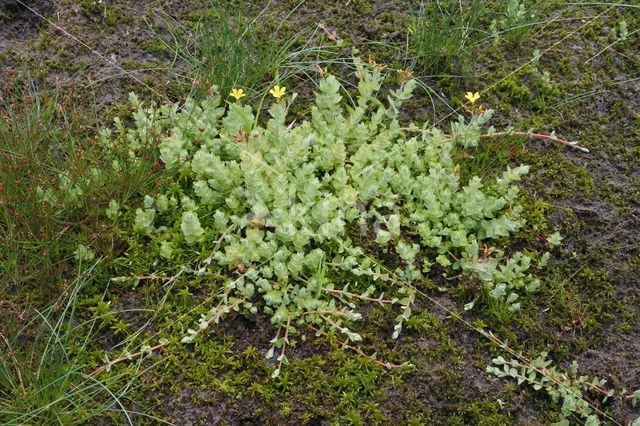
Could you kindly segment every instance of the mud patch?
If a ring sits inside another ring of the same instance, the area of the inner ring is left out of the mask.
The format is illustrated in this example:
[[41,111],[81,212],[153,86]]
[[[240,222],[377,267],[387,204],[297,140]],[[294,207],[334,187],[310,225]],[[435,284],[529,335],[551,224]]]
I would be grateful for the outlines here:
[[2,0],[0,3],[0,50],[17,40],[23,40],[33,36],[37,33],[45,18],[53,10],[53,2],[49,0]]

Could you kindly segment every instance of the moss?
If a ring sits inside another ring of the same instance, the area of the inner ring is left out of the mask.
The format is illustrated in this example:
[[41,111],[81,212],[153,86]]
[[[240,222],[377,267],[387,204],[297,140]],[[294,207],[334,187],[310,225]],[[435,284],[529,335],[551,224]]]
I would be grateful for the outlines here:
[[55,44],[55,40],[54,39],[48,32],[44,31],[41,31],[39,39],[36,45],[37,49],[43,50],[48,49],[49,49]]
[[144,46],[145,50],[153,54],[163,54],[168,52],[168,50],[165,44],[161,42],[156,40],[154,40],[147,42]]
[[498,402],[483,402],[472,402],[466,405],[461,408],[461,413],[453,417],[451,424],[466,424],[489,425],[502,425],[511,423],[509,416],[497,413],[501,408]]
[[497,89],[503,96],[503,99],[508,102],[516,104],[524,104],[531,100],[533,96],[529,89],[525,86],[517,84],[514,78],[509,78],[502,81],[498,84]]
[[521,204],[523,207],[523,211],[522,218],[525,224],[524,230],[517,236],[520,238],[528,238],[531,243],[534,238],[538,238],[536,233],[545,233],[549,226],[548,222],[550,213],[555,210],[555,207],[549,203],[535,198],[529,194],[525,193],[521,198]]

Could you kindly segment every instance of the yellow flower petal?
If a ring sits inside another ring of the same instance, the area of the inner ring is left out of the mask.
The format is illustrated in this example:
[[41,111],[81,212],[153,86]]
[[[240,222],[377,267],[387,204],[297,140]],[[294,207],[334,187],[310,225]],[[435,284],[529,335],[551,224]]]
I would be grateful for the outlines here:
[[277,99],[279,100],[285,93],[286,87],[282,87],[277,85],[275,87],[268,92]]
[[405,70],[399,69],[398,68],[397,72],[403,80],[407,80],[411,78],[413,76],[414,72],[412,71],[407,67]]
[[230,96],[234,97],[236,100],[237,101],[241,99],[242,97],[246,96],[243,89],[237,89],[235,88],[230,92]]
[[473,105],[480,97],[479,93],[477,92],[473,93],[471,92],[467,92],[465,98],[470,101],[471,104]]

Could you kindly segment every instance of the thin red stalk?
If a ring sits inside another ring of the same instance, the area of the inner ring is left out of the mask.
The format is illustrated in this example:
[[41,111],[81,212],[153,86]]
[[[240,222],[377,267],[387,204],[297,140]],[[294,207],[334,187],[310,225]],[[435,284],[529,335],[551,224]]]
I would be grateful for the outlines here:
[[337,43],[338,41],[336,37],[323,25],[322,24],[318,24],[319,26],[331,40]]
[[369,272],[363,271],[365,274],[383,279],[389,282],[392,282],[397,284],[401,284],[401,283],[388,276],[386,276],[382,274],[373,272]]
[[278,328],[275,338],[274,337],[273,342],[276,342],[279,338],[281,330],[281,326],[280,328]]
[[[231,305],[229,305],[225,307],[214,315],[209,319],[206,322],[207,326],[209,325],[223,314],[228,312],[235,307],[242,303],[244,303],[244,299],[239,301]],[[196,335],[200,333],[204,329],[200,327],[195,332]],[[216,308],[220,307],[222,300],[219,305]]]
[[602,394],[606,396],[610,396],[610,392],[609,392],[605,389],[590,382],[582,381],[578,381],[578,382],[588,386]]
[[530,136],[535,138],[539,138],[557,141],[564,144],[568,145],[576,149],[580,150],[584,152],[590,152],[587,148],[577,145],[577,142],[573,142],[565,140],[549,135],[539,134],[535,133],[519,132],[499,132],[491,134],[484,134],[480,137],[485,137],[503,135],[512,134],[524,136]]
[[[212,261],[211,260],[215,253],[218,249],[221,243],[227,234],[227,232],[225,232],[216,242],[216,244],[213,249],[212,251],[205,261],[206,262],[208,263]],[[230,231],[232,229],[233,225],[229,227],[228,231]]]
[[341,311],[329,311],[323,310],[317,311],[319,310],[310,310],[312,311],[307,311],[300,314],[300,316],[302,316],[312,314],[333,314],[341,316],[348,316],[348,314]]
[[287,342],[288,344],[288,337],[289,329],[291,321],[291,318],[289,317],[287,322],[287,326],[285,328],[284,342],[282,347],[278,366],[278,370],[280,370],[282,366],[284,358]]
[[[529,359],[521,354],[518,353],[513,349],[496,337],[492,335],[485,334],[485,335],[499,344],[502,348],[506,350],[519,359],[529,364],[533,361]],[[542,374],[548,376],[553,379],[556,383],[561,384],[561,381],[557,380],[553,375],[546,367],[542,367],[542,371],[538,371]],[[518,365],[529,368],[533,368],[534,367],[521,365]]]
[[[517,374],[516,373],[515,377],[532,383],[537,384],[548,389],[550,387],[540,382],[533,380],[531,380],[527,377]],[[597,390],[607,397],[611,395],[607,392],[603,389],[591,383],[587,382],[579,382],[588,385]],[[598,412],[603,414],[603,412],[594,406],[593,402],[584,397],[584,399]],[[520,366],[522,367],[535,369],[531,367],[517,364],[518,363],[508,363],[506,364]],[[633,398],[633,395],[628,395],[621,398],[628,399]],[[556,382],[564,385],[564,380],[562,383]]]
[[345,327],[342,327],[338,325],[334,322],[328,318],[324,316],[320,316],[331,325],[337,329],[341,332],[345,334],[347,334],[349,330]]
[[[574,142],[558,138],[554,136],[542,134],[522,132],[510,132],[505,131],[489,134],[483,134],[479,137],[487,137],[512,134],[523,136],[528,136],[536,138],[546,139],[556,141],[572,147],[576,149],[580,150],[584,152],[590,152],[588,148],[583,147]],[[425,132],[425,129],[414,129],[406,127],[403,127],[399,130],[410,131]],[[444,134],[442,135],[450,139],[452,136],[448,134]]]
[[[557,378],[546,368],[542,366],[542,370],[534,367],[530,365],[527,365],[515,362],[505,361],[505,364],[528,369],[535,371],[541,374],[550,378],[558,384],[564,384],[566,381]],[[610,396],[610,392],[605,389],[590,382],[582,381],[578,382],[588,386],[602,394],[606,396]],[[520,358],[526,362],[531,363],[527,358],[517,353],[512,349],[498,339],[494,337],[492,338],[501,345],[505,349],[514,355]],[[623,398],[628,398],[630,399],[628,395]],[[633,399],[633,395],[629,396]]]
[[497,343],[506,350],[511,353],[515,356],[524,361],[528,363],[529,363],[533,362],[531,360],[518,353],[507,345],[507,344],[501,341],[501,340],[494,336],[485,332],[482,332],[485,336]]
[[554,376],[545,368],[544,367],[544,371],[536,368],[530,365],[526,365],[515,362],[507,361],[505,361],[505,364],[513,366],[520,367],[528,369],[533,370],[545,376],[550,378],[555,382],[558,384],[562,384],[566,383],[562,380],[558,379]]
[[[216,309],[220,307],[224,302],[229,294],[231,289],[229,288],[227,288],[227,289],[224,294],[224,295],[220,301],[216,306]],[[235,281],[237,282],[237,281],[239,278]]]
[[[147,351],[141,351],[136,353],[129,356],[122,357],[112,361],[102,366],[89,374],[88,376],[91,377],[109,367],[123,361],[137,357],[141,355]],[[152,351],[163,347],[167,344],[159,344],[150,348],[149,351]]]
[[380,299],[368,297],[345,291],[332,289],[323,288],[322,290],[326,291],[330,293],[335,293],[344,294],[349,296],[358,298],[364,300],[376,302],[387,303],[395,303],[391,300],[387,299]]

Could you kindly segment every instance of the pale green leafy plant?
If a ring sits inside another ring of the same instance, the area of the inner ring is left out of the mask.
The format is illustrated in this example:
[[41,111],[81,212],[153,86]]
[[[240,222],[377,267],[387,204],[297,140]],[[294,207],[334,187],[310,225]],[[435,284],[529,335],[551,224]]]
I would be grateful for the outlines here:
[[[149,243],[161,262],[198,265],[193,271],[203,274],[225,272],[229,278],[220,295],[221,302],[200,319],[199,329],[190,331],[182,342],[188,342],[230,310],[268,314],[277,332],[272,349],[280,347],[279,366],[287,362],[284,350],[290,336],[298,332],[297,327],[312,327],[320,333],[337,332],[345,344],[361,340],[350,324],[361,316],[354,310],[362,300],[399,306],[393,336],[398,337],[404,321],[410,318],[415,288],[436,262],[449,270],[456,270],[480,279],[489,295],[518,310],[520,294],[537,289],[539,282],[527,273],[532,260],[520,252],[510,257],[498,248],[490,247],[491,240],[508,236],[522,226],[516,181],[529,170],[526,166],[508,168],[496,179],[488,182],[478,177],[462,180],[456,160],[464,150],[477,145],[492,110],[453,122],[449,135],[435,128],[416,133],[402,129],[397,117],[403,101],[409,99],[416,82],[410,79],[388,95],[386,104],[377,98],[384,77],[379,68],[354,60],[358,78],[358,95],[353,106],[343,107],[343,87],[330,75],[320,81],[310,119],[299,124],[287,123],[287,102],[274,102],[268,110],[270,117],[263,128],[252,107],[233,102],[225,106],[218,95],[201,102],[189,100],[182,106],[143,107],[136,98],[136,129],[115,129],[135,147],[151,134],[165,134],[159,145],[160,157],[166,168],[167,183],[135,211],[135,229],[140,235],[153,237]],[[360,227],[381,250],[398,256],[394,266],[384,266],[354,240],[351,230]],[[383,291],[393,293],[385,298]]]
[[536,2],[531,2],[528,6],[525,1],[513,0],[508,0],[502,3],[504,9],[502,15],[499,19],[495,19],[491,22],[490,31],[496,43],[501,39],[505,39],[512,43],[518,43],[532,31],[538,23],[535,21],[538,16],[540,7]]
[[[492,360],[493,365],[487,366],[486,371],[499,377],[511,377],[517,380],[518,385],[525,383],[531,385],[535,391],[544,390],[557,403],[561,403],[561,419],[551,425],[562,426],[572,424],[566,419],[571,416],[581,416],[586,425],[601,425],[601,417],[612,420],[607,414],[597,408],[586,397],[589,392],[601,397],[603,403],[610,398],[616,398],[630,402],[635,407],[640,397],[640,389],[630,393],[625,389],[618,391],[605,388],[607,380],[596,377],[591,378],[586,375],[578,375],[578,363],[573,361],[568,371],[559,371],[548,358],[548,353],[542,352],[534,359],[524,356],[522,352],[518,352],[499,339],[492,333],[479,329],[475,330],[511,354],[514,359],[506,359],[500,356]],[[636,419],[631,425],[637,425],[640,419]]]
[[557,371],[555,367],[551,366],[552,361],[546,359],[547,354],[543,353],[537,358],[524,363],[520,360],[507,360],[500,356],[492,360],[495,366],[488,366],[486,371],[500,377],[511,377],[517,379],[518,384],[528,383],[536,390],[544,389],[551,397],[553,401],[562,403],[561,410],[563,417],[558,424],[563,424],[564,419],[574,413],[585,418],[586,424],[600,424],[599,420],[592,407],[583,397],[582,392],[594,388],[603,389],[606,380],[595,377],[591,380],[586,376],[577,377],[578,364],[574,361],[568,373]]
[[[567,418],[574,414],[583,418],[586,425],[597,425],[602,424],[599,415],[607,417],[584,398],[586,392],[593,392],[604,397],[603,402],[616,395],[616,390],[609,390],[604,387],[607,380],[596,377],[591,378],[585,375],[578,376],[578,365],[576,361],[572,363],[569,372],[559,371],[551,365],[552,361],[547,359],[547,353],[541,353],[539,357],[532,360],[527,359],[521,356],[514,360],[507,360],[500,356],[492,360],[494,365],[488,366],[486,371],[499,377],[511,377],[516,379],[519,384],[526,383],[531,385],[536,390],[543,390],[547,392],[555,403],[561,403],[561,419],[553,425],[570,425]],[[628,395],[626,390],[622,390],[617,396],[628,401],[629,399],[634,407],[640,397],[640,390]]]

